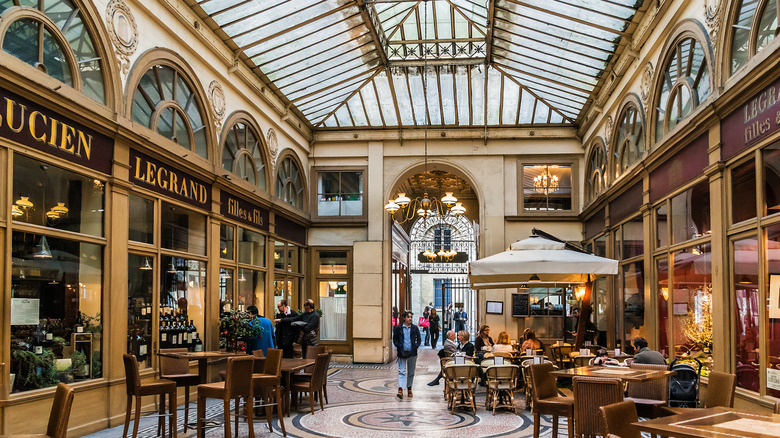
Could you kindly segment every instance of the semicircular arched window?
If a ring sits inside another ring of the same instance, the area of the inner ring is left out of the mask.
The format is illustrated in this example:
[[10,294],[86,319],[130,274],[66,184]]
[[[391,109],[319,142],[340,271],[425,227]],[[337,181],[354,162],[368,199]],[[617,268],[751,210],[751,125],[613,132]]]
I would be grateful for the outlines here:
[[614,170],[613,177],[616,178],[623,174],[625,171],[642,158],[645,152],[644,133],[644,128],[641,116],[635,105],[630,105],[625,108],[621,114],[617,131],[615,144],[613,148],[614,152],[612,159],[613,168]]
[[746,65],[749,60],[774,40],[778,26],[778,17],[777,0],[741,0],[736,10],[731,28],[732,32],[730,63],[730,74],[733,74]]
[[667,58],[664,68],[656,106],[656,130],[655,137],[656,141],[660,140],[665,134],[672,130],[707,98],[710,93],[710,77],[708,64],[704,49],[698,41],[690,36],[678,41]]
[[236,175],[261,189],[265,190],[266,186],[265,175],[265,163],[263,155],[262,147],[254,131],[248,127],[245,123],[237,122],[226,133],[222,156],[222,166]]
[[132,110],[132,116],[133,120],[146,126],[178,144],[195,152],[204,158],[208,158],[208,145],[206,131],[200,103],[188,80],[174,68],[166,65],[157,65],[150,68],[140,80],[133,97]]
[[595,200],[598,196],[606,187],[606,166],[607,162],[606,157],[606,153],[602,143],[598,142],[593,147],[588,161],[587,182],[588,186],[587,191],[587,199],[590,201]]
[[102,68],[103,61],[96,50],[94,39],[85,25],[83,14],[73,2],[66,0],[28,1],[16,0],[1,0],[0,5],[0,14],[4,14],[13,8],[20,7],[14,11],[25,12],[4,27],[5,31],[2,37],[2,50],[33,66],[54,78],[78,90],[99,103],[106,104],[105,80]]
[[303,187],[300,170],[294,160],[290,157],[286,157],[280,164],[276,180],[276,194],[278,198],[296,208],[303,209]]

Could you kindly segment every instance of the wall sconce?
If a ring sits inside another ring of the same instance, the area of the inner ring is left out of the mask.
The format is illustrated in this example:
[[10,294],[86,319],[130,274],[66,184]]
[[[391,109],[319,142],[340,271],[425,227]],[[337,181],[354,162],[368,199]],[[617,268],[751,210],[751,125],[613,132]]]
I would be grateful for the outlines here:
[[584,285],[580,285],[576,287],[575,292],[575,297],[578,301],[582,301],[585,296],[586,290],[585,286]]
[[246,280],[246,279],[242,270],[241,275],[239,279],[240,282],[245,282]]

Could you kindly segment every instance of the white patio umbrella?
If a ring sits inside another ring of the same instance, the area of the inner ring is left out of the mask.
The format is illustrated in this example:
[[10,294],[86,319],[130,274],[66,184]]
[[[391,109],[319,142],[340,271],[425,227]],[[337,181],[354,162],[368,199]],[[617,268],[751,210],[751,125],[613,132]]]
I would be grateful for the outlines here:
[[474,261],[469,263],[469,277],[473,289],[488,289],[507,288],[536,282],[551,283],[583,283],[588,281],[588,275],[616,275],[618,271],[618,261],[567,249],[566,244],[534,235],[526,239],[513,243],[507,251]]

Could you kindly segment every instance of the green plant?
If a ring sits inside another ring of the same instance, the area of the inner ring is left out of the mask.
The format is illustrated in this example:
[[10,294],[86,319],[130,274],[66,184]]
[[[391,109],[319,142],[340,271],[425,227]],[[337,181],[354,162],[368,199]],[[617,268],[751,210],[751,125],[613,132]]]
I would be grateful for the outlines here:
[[101,333],[103,329],[101,313],[99,312],[92,316],[85,313],[82,314],[82,319],[84,327],[84,332],[89,332],[94,334]]
[[83,376],[89,372],[84,373],[84,368],[88,366],[86,356],[83,352],[77,350],[72,353],[71,360],[71,368],[73,376]]
[[255,338],[263,334],[264,330],[260,326],[255,323],[255,319],[253,315],[248,313],[234,310],[223,315],[220,320],[220,330],[222,335],[230,342],[234,343],[239,340],[243,340]]
[[92,357],[92,373],[94,378],[102,377],[102,358],[101,351],[94,351]]
[[15,387],[22,389],[36,389],[55,385],[59,380],[55,368],[56,358],[50,349],[44,348],[42,354],[38,355],[30,351],[22,349],[13,350],[12,357],[16,364],[16,372]]

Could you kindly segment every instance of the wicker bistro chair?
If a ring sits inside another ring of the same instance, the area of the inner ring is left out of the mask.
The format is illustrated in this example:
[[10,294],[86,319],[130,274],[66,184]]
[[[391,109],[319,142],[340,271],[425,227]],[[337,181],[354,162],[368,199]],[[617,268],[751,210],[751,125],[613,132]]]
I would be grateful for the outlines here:
[[[736,385],[736,375],[732,374],[715,371],[711,371],[709,376],[706,397],[701,404],[703,408],[724,407],[733,408]],[[688,412],[695,408],[673,407],[663,407],[664,414],[680,414]]]
[[623,387],[620,379],[610,378],[599,378],[574,376],[573,381],[575,437],[592,437],[598,435],[605,435],[604,428],[599,417],[599,407],[623,401]]
[[[163,418],[168,416],[170,436],[176,437],[176,416],[177,390],[175,381],[164,379],[152,379],[141,381],[136,356],[125,354],[123,357],[126,379],[127,405],[124,424],[123,437],[127,436],[133,404],[132,400],[134,396],[136,401],[132,438],[137,437],[142,405],[141,400],[143,396],[160,395],[159,411],[154,411],[158,417],[158,434],[166,435],[163,425]],[[168,413],[165,413],[165,398],[166,394],[169,399]]]
[[309,402],[312,416],[314,413],[314,394],[319,392],[321,410],[324,410],[324,404],[322,392],[329,361],[329,354],[325,353],[317,356],[311,378],[310,380],[295,380],[291,385],[292,397],[297,409],[297,393],[309,393]]
[[486,408],[492,407],[493,415],[495,415],[496,408],[505,407],[512,409],[517,415],[517,408],[514,397],[514,390],[516,386],[519,374],[519,366],[508,364],[503,365],[496,365],[488,367],[485,372],[487,381]]
[[478,373],[479,365],[475,364],[450,364],[444,367],[445,373],[446,385],[448,388],[448,405],[453,413],[456,407],[469,407],[476,413],[475,393],[477,386],[476,380]]
[[277,416],[279,424],[284,436],[286,436],[286,432],[283,418],[284,418],[281,405],[283,398],[281,383],[281,363],[283,356],[283,349],[267,349],[268,355],[263,361],[263,370],[258,369],[260,359],[256,357],[252,377],[254,396],[254,408],[265,408],[265,413],[269,429],[272,433],[272,412],[273,406],[276,406]]
[[599,407],[600,414],[605,432],[605,436],[616,436],[622,438],[641,438],[641,432],[630,424],[638,421],[638,416],[635,403],[629,399],[625,401],[616,403],[605,406]]
[[[177,389],[184,387],[185,402],[183,407],[184,411],[184,432],[188,430],[190,395],[190,387],[200,385],[200,376],[197,374],[190,373],[189,360],[185,358],[175,358],[160,356],[160,378],[175,381]],[[188,348],[171,348],[167,349],[159,349],[160,353],[184,353],[188,352]]]
[[550,374],[555,368],[553,364],[549,363],[533,364],[529,366],[530,370],[532,389],[533,408],[534,420],[534,438],[539,438],[540,420],[540,415],[552,415],[553,419],[552,423],[553,427],[552,436],[556,438],[558,434],[558,417],[563,416],[568,419],[568,436],[572,438],[574,429],[574,399],[571,397],[563,397],[558,394],[557,383],[556,377]]
[[236,435],[238,435],[238,423],[240,404],[241,397],[245,400],[246,414],[250,437],[254,438],[253,413],[253,382],[252,373],[255,362],[251,356],[228,358],[226,381],[198,385],[197,413],[197,427],[198,435],[202,437],[206,411],[206,398],[223,399],[224,436],[228,438],[232,436],[230,421],[230,406],[231,400],[235,400],[235,421]]
[[56,390],[45,434],[0,435],[0,438],[66,438],[70,414],[75,392],[74,389],[63,383],[59,383]]
[[[643,417],[654,418],[660,416],[659,408],[666,405],[668,401],[668,377],[645,382],[632,382],[628,384],[627,399],[634,402],[637,412],[641,412]],[[630,369],[662,371],[668,370],[668,365],[638,364],[631,363]]]
[[573,350],[573,346],[566,344],[562,345],[552,345],[550,348],[552,359],[561,369],[570,368],[573,366],[573,360],[571,357],[571,353]]

